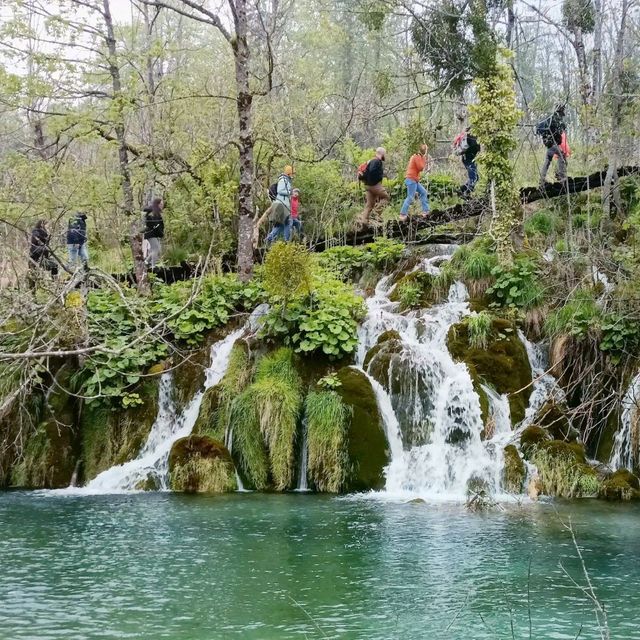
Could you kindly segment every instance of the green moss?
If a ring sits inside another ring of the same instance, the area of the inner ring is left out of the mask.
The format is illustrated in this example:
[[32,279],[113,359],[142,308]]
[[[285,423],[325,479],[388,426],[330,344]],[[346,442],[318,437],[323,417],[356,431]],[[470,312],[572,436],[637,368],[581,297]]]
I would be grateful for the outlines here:
[[543,405],[537,413],[534,419],[535,423],[546,429],[553,439],[558,440],[575,441],[579,434],[576,429],[573,429],[566,415],[566,409],[560,406],[551,399]]
[[171,450],[169,458],[170,488],[175,491],[218,493],[232,491],[237,488],[233,463],[229,453],[222,443],[207,436],[200,436],[192,435],[176,441]]
[[624,501],[640,499],[640,482],[637,476],[627,470],[623,469],[617,471],[604,481],[600,489],[599,496],[604,499],[615,501],[619,500]]
[[351,413],[343,402],[339,394],[334,391],[315,391],[308,394],[305,404],[305,412],[307,427],[308,459],[308,471],[312,481],[317,490],[325,492],[338,493],[343,488],[348,468],[348,460],[346,447],[347,427]]
[[139,392],[144,404],[126,410],[119,408],[113,410],[98,403],[86,403],[82,409],[80,421],[82,468],[82,476],[85,484],[101,472],[117,464],[121,464],[135,457],[145,442],[158,412],[158,378],[152,378],[143,383]]
[[504,447],[504,461],[503,484],[506,491],[515,494],[521,494],[526,476],[526,468],[521,458],[515,445],[511,444]]
[[600,433],[595,444],[595,449],[594,456],[598,461],[606,462],[610,460],[613,451],[615,436],[620,424],[620,413],[618,409],[610,413],[603,429]]
[[352,414],[347,431],[349,466],[349,472],[345,484],[345,491],[364,491],[384,488],[384,469],[388,462],[387,443],[374,392],[368,379],[361,371],[350,367],[344,367],[336,373],[341,383],[337,391],[346,406],[350,408]]
[[550,437],[546,430],[536,425],[531,425],[522,432],[520,440],[521,449],[526,459],[528,459],[536,447],[545,441],[550,440]]
[[205,390],[202,400],[198,416],[193,428],[192,433],[198,435],[208,435],[214,438],[220,439],[224,439],[224,430],[220,430],[217,418],[221,403],[221,398],[222,392],[221,385],[216,385]]
[[541,442],[535,449],[532,459],[538,470],[541,492],[547,495],[566,498],[581,497],[588,497],[599,494],[600,486],[600,480],[596,471],[587,464],[583,445],[556,440]]
[[76,398],[65,391],[70,387],[70,369],[64,365],[57,373],[55,382],[47,395],[41,416],[42,420],[28,438],[19,460],[12,470],[11,485],[29,488],[61,488],[69,486],[77,461],[77,437]]
[[398,332],[394,330],[389,330],[380,335],[375,345],[367,353],[362,367],[367,371],[377,380],[382,384],[387,378],[392,359],[403,351],[403,347],[402,340]]
[[493,319],[492,330],[486,349],[473,348],[470,344],[469,328],[465,322],[456,324],[451,327],[448,334],[448,347],[453,358],[466,364],[476,387],[476,391],[480,393],[478,382],[483,381],[489,384],[500,394],[508,394],[511,412],[512,423],[518,423],[523,419],[531,392],[532,373],[525,347],[519,339],[514,324],[504,319]]
[[419,270],[410,272],[397,281],[396,286],[388,298],[392,301],[400,303],[400,309],[404,310],[424,308],[432,305],[440,300],[440,290],[435,276]]

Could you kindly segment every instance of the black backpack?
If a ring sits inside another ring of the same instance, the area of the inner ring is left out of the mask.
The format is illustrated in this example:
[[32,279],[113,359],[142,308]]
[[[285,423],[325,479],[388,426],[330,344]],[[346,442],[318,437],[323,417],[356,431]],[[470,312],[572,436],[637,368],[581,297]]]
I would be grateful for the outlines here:
[[271,184],[268,189],[268,194],[269,200],[273,202],[277,199],[277,192],[278,182],[274,182],[276,183]]

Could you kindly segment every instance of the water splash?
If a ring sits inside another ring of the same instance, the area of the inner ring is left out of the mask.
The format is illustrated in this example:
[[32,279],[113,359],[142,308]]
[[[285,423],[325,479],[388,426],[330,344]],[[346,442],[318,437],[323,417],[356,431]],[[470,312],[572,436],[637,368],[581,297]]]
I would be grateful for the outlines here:
[[[384,278],[377,286],[374,296],[367,301],[368,315],[360,329],[357,362],[361,368],[368,352],[383,332],[395,329],[401,337],[401,350],[391,359],[385,379],[380,379],[380,371],[372,383],[391,450],[391,460],[386,470],[386,493],[390,496],[405,498],[418,496],[430,500],[465,500],[470,481],[477,481],[493,493],[499,493],[502,475],[502,440],[508,437],[505,431],[508,419],[504,419],[504,398],[498,397],[494,405],[495,418],[499,425],[499,433],[484,442],[481,436],[484,426],[481,416],[479,399],[466,366],[453,360],[446,345],[448,329],[470,313],[466,288],[459,282],[451,286],[447,302],[424,311],[398,314],[398,305],[388,299],[393,288],[389,278]],[[437,265],[444,257],[440,255],[424,261],[419,268],[435,275],[439,272]],[[375,355],[367,367],[369,376],[373,377],[376,359]]]
[[172,445],[179,439],[190,435],[197,419],[205,390],[219,383],[226,371],[234,343],[243,333],[245,329],[238,329],[213,345],[211,349],[210,367],[206,370],[204,389],[197,392],[181,413],[177,411],[173,398],[173,375],[171,371],[162,374],[159,387],[159,411],[144,445],[136,458],[125,463],[106,470],[93,479],[81,492],[86,493],[110,493],[140,489],[148,480],[160,490],[167,490],[169,486],[168,459]]
[[306,416],[303,420],[302,438],[300,452],[300,466],[297,486],[295,490],[297,492],[305,492],[309,491],[308,482],[308,430]]
[[613,449],[609,464],[613,470],[624,468],[631,470],[638,464],[637,435],[634,439],[634,432],[638,427],[640,416],[640,373],[638,373],[631,382],[622,400],[621,407],[620,426],[615,435]]

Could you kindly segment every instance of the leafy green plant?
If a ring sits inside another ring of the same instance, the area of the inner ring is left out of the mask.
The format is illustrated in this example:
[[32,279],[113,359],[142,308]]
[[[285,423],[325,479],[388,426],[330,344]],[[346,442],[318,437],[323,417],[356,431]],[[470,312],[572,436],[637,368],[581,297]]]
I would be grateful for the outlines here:
[[403,243],[392,239],[382,237],[365,246],[365,250],[367,254],[367,260],[376,267],[384,270],[396,264],[400,259],[404,253],[405,247]]
[[543,290],[538,281],[538,270],[534,262],[527,258],[519,258],[511,268],[505,268],[501,266],[494,267],[491,272],[496,281],[486,292],[492,301],[492,306],[499,307],[508,307],[520,309],[529,309],[539,304],[543,298]]
[[317,383],[318,387],[325,390],[334,390],[340,388],[342,384],[337,375],[335,373],[329,374],[319,379]]
[[409,281],[410,282],[405,282],[399,285],[398,290],[398,298],[402,309],[409,309],[417,307],[421,299],[422,289],[418,283]]
[[498,264],[497,256],[493,247],[490,242],[483,239],[460,247],[454,254],[448,266],[457,276],[464,280],[478,280],[489,279],[492,275],[492,271]]
[[487,349],[491,335],[493,326],[493,319],[489,312],[485,311],[480,312],[469,316],[464,320],[467,326],[468,332],[469,345],[475,349]]
[[319,257],[319,265],[326,270],[335,273],[336,276],[343,280],[354,279],[362,269],[368,263],[367,254],[362,248],[346,245],[340,246],[332,247],[324,251]]
[[529,236],[539,236],[548,237],[556,230],[557,224],[557,218],[553,213],[547,210],[541,210],[536,212],[527,219],[524,224],[524,231]]
[[562,335],[570,335],[576,338],[581,339],[588,335],[590,331],[599,329],[601,311],[597,304],[592,292],[588,290],[579,290],[571,296],[563,306],[553,311],[547,316],[544,326],[546,334],[552,337]]
[[636,320],[628,318],[621,317],[616,314],[607,314],[604,318],[601,325],[602,337],[600,344],[600,349],[605,352],[609,353],[614,362],[618,362],[624,354],[636,356],[640,347],[640,329]]
[[262,273],[262,279],[264,287],[268,294],[286,299],[294,296],[307,294],[311,291],[313,284],[313,258],[307,249],[301,244],[289,242],[276,242],[267,252]]

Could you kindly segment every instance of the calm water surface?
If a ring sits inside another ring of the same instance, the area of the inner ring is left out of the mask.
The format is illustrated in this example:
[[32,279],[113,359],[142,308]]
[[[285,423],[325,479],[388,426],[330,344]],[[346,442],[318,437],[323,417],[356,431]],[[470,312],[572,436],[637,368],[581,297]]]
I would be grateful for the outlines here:
[[585,583],[573,542],[559,520],[571,519],[599,598],[607,606],[611,638],[640,640],[640,508],[583,501],[570,504],[511,506],[500,512],[473,514],[458,506],[435,506],[298,495],[241,495],[198,497],[165,494],[65,497],[42,494],[0,493],[0,639],[47,639],[164,638],[188,640],[238,638],[247,639],[330,638],[353,639],[480,639],[513,638],[529,638],[527,591],[529,587],[532,639],[576,639],[600,638],[591,603],[563,572],[560,563],[580,585]]

